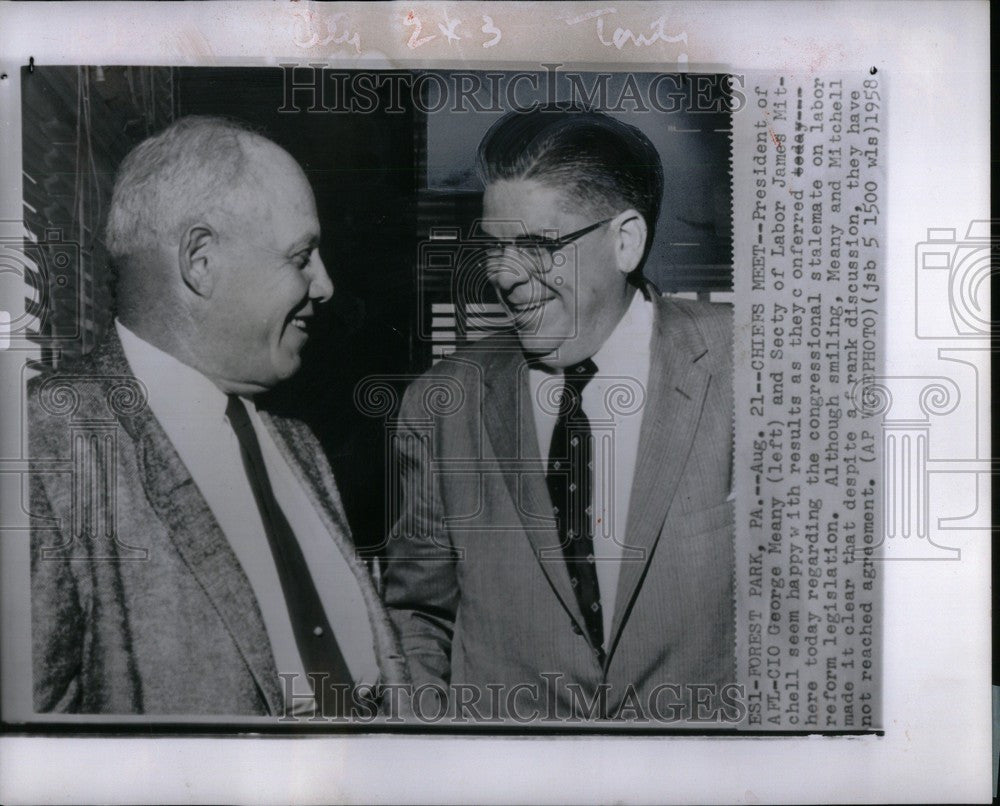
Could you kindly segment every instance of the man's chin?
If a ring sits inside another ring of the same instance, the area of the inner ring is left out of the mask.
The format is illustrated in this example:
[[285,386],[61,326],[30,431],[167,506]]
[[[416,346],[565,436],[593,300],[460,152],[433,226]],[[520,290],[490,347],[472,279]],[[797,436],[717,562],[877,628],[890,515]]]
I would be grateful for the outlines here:
[[300,358],[296,357],[295,361],[289,361],[281,368],[280,377],[280,381],[285,381],[290,379],[296,375],[301,369],[302,363]]
[[535,333],[527,333],[519,332],[518,337],[523,351],[528,358],[535,359],[543,359],[554,355],[558,353],[559,348],[565,339],[562,337],[546,336]]
[[592,354],[585,343],[577,339],[562,337],[544,337],[532,334],[519,336],[523,352],[528,360],[535,361],[554,368],[563,368],[574,364],[588,357]]
[[288,380],[298,373],[302,365],[301,354],[297,351],[286,351],[284,355],[281,355],[274,360],[272,366],[273,373],[275,377],[275,384]]

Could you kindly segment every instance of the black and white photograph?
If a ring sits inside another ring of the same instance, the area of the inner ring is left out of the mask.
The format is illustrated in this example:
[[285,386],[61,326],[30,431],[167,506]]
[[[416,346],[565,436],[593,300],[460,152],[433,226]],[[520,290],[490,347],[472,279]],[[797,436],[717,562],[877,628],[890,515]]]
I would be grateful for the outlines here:
[[0,9],[0,800],[4,802],[450,802],[985,802],[996,785],[990,619],[992,277],[986,3],[852,2],[397,3],[210,2],[11,2]]
[[[27,385],[32,528],[31,569],[33,711],[42,714],[271,716],[281,723],[370,720],[449,726],[610,723],[734,727],[746,715],[736,678],[732,489],[732,317],[731,298],[730,76],[721,75],[570,73],[338,73],[313,69],[191,69],[81,66],[24,72],[25,202],[39,255],[38,357]],[[48,274],[69,248],[78,249],[79,273]],[[66,130],[66,142],[31,144],[30,130]],[[603,111],[635,97],[651,99],[631,115]]]

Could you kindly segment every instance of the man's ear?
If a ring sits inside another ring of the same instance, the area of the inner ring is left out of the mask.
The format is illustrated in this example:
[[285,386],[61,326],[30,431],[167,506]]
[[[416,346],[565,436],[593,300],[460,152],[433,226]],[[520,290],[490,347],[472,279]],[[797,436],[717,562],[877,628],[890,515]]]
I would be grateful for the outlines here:
[[642,258],[648,235],[648,231],[644,217],[634,209],[627,209],[614,218],[611,223],[612,230],[617,233],[617,239],[614,245],[615,252],[616,266],[623,274],[628,274],[635,270]]
[[178,261],[182,278],[186,286],[197,295],[206,298],[211,297],[216,280],[213,254],[218,238],[217,233],[207,224],[195,224],[188,228],[182,235],[179,246]]

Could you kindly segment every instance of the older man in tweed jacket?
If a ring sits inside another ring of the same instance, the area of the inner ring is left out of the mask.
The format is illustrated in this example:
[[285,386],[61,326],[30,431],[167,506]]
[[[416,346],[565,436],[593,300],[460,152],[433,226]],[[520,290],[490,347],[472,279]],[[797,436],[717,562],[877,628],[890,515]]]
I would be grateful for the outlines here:
[[297,163],[277,145],[231,122],[212,118],[182,118],[132,151],[118,173],[108,224],[108,246],[118,270],[117,319],[99,348],[76,364],[33,380],[29,387],[29,435],[32,460],[32,632],[35,711],[109,714],[348,717],[377,710],[379,684],[406,682],[405,663],[365,565],[357,559],[334,479],[316,440],[303,424],[257,411],[254,396],[296,373],[316,308],[334,291],[318,252],[319,228],[311,188]]

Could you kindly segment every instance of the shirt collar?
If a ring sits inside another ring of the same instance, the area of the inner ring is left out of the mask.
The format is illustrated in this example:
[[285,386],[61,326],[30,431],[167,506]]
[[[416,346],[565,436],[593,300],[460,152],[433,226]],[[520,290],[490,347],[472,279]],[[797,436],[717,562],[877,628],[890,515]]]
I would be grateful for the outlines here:
[[610,335],[592,357],[598,369],[598,374],[619,372],[648,357],[653,325],[653,304],[640,292],[635,292],[628,308]]
[[150,407],[158,418],[191,420],[203,417],[215,420],[224,418],[227,400],[226,395],[203,374],[141,338],[115,318],[115,325],[127,360],[134,376],[143,383],[146,388]]
[[[636,292],[630,304],[610,335],[591,358],[597,366],[597,377],[611,375],[625,375],[637,378],[644,383],[647,376],[654,319],[654,309],[652,301],[640,292]],[[538,362],[529,362],[530,376],[534,381],[546,376],[561,375],[564,371]]]

